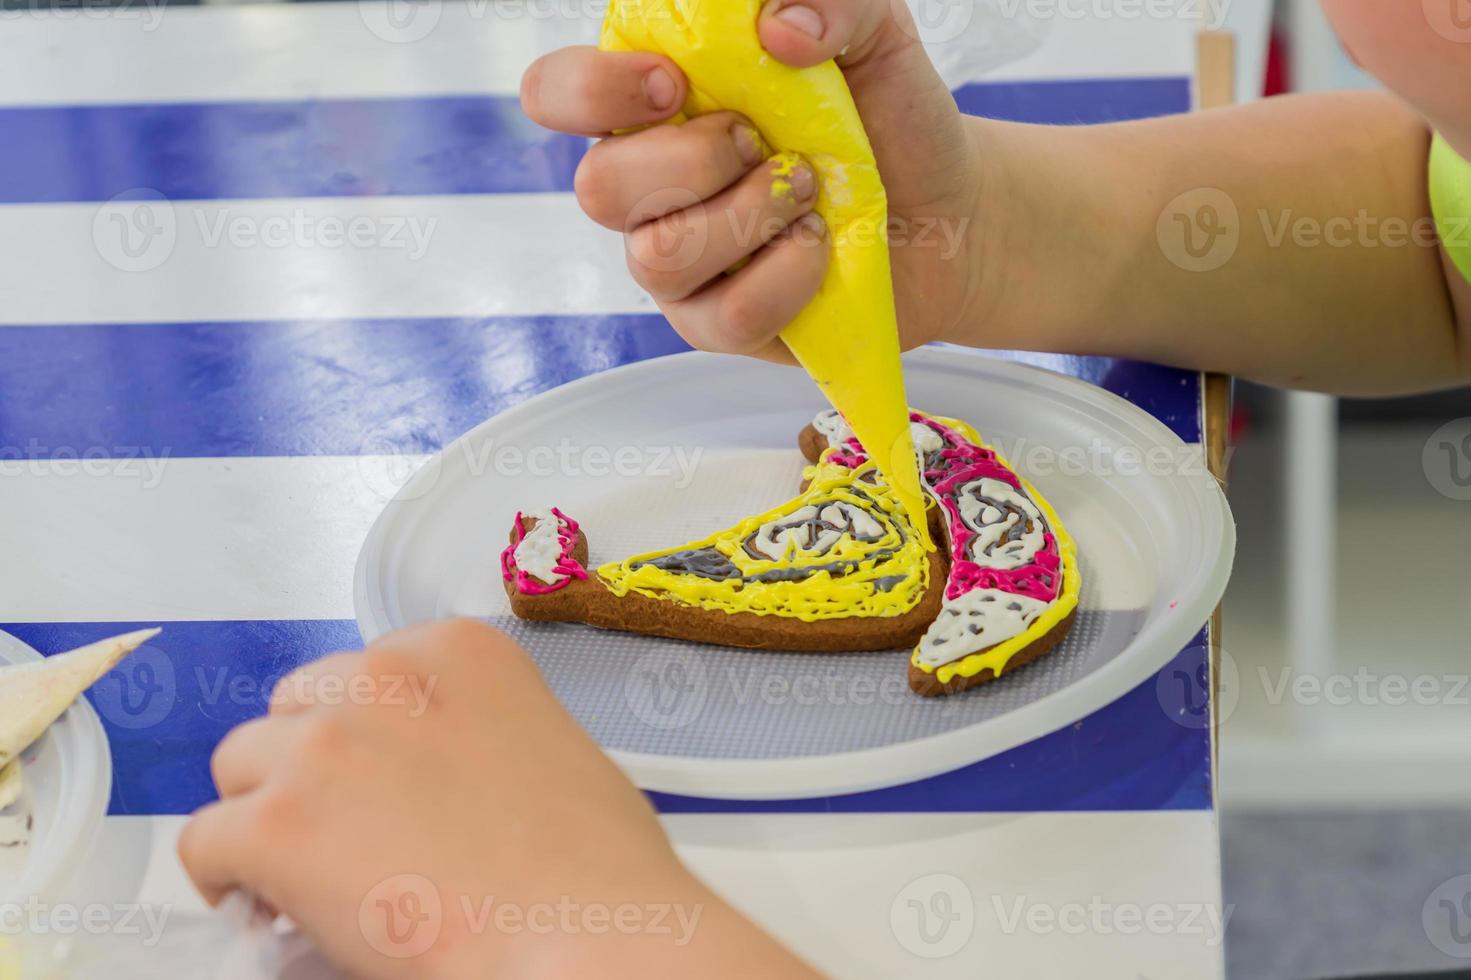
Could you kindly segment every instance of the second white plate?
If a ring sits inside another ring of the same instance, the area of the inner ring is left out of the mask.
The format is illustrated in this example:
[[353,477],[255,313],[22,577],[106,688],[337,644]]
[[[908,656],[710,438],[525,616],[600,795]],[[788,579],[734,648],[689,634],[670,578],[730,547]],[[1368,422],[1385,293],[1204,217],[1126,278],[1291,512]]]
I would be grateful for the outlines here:
[[[111,757],[105,731],[85,696],[72,705],[22,757],[25,787],[22,799],[6,813],[30,825],[29,844],[0,851],[0,907],[32,900],[58,902],[91,854],[108,807],[112,776]],[[0,631],[0,666],[39,661],[42,656],[18,638]]]

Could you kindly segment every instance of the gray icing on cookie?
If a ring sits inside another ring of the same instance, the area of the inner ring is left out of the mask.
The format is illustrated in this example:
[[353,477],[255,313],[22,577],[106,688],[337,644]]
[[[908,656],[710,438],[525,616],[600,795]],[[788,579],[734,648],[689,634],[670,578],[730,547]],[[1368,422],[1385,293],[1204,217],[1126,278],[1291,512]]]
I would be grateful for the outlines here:
[[[773,561],[786,557],[788,548],[819,554],[828,553],[845,534],[866,543],[882,540],[887,528],[873,513],[859,505],[843,501],[831,501],[820,505],[810,505],[782,518],[768,522],[744,540],[741,547],[754,560]],[[754,583],[793,582],[802,581],[824,571],[835,578],[851,574],[866,565],[877,565],[892,559],[898,548],[880,549],[860,559],[846,559],[798,567],[775,568],[745,576],[726,555],[712,547],[686,549],[636,563],[631,568],[651,566],[676,574],[688,574],[715,581],[737,580]],[[875,588],[887,592],[906,579],[905,575],[876,579]],[[901,523],[889,525],[903,544],[908,538]],[[854,496],[872,504],[873,499],[859,490],[851,490]]]
[[909,577],[905,575],[882,576],[874,580],[873,584],[876,591],[883,592],[888,592],[905,581]]
[[845,535],[865,543],[881,540],[885,532],[884,526],[868,511],[852,504],[838,501],[819,505],[808,505],[786,516],[765,523],[744,540],[743,547],[747,555],[756,560],[783,560],[791,550],[818,555],[827,554]]
[[703,548],[685,550],[637,563],[633,568],[649,565],[665,571],[694,575],[698,577],[719,581],[742,577],[740,571],[724,554],[713,548]]

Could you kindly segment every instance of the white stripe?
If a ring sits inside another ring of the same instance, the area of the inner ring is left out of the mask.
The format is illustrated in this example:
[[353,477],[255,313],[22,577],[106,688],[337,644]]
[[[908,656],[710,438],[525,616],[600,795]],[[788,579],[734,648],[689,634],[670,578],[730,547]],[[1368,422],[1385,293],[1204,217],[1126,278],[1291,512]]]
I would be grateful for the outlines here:
[[[563,45],[596,41],[600,9],[595,0],[540,0],[398,3],[367,0],[357,3],[165,8],[136,0],[122,11],[38,11],[0,13],[0,104],[19,105],[409,96],[477,93],[514,95],[525,67],[540,55]],[[1162,0],[1171,13],[1157,17],[1110,15],[1109,10],[1158,10],[1161,0],[994,0],[987,6],[1012,13],[983,12],[971,20],[964,37],[930,45],[938,61],[958,60],[957,50],[994,80],[1189,75],[1193,70],[1193,35],[1212,15],[1208,0]],[[963,9],[942,0],[910,0],[919,8]],[[1263,38],[1249,39],[1248,50],[1262,48]]]
[[[656,307],[628,276],[620,235],[601,229],[582,214],[571,194],[507,195],[96,204],[28,205],[4,208],[6,234],[0,238],[0,324],[246,319],[509,315],[650,312]],[[355,227],[361,232],[357,245],[349,239]]]
[[[415,96],[476,93],[516,94],[521,73],[539,55],[577,37],[579,24],[495,13],[494,5],[426,4],[418,22],[422,27],[438,16],[430,34],[412,43],[397,43],[374,34],[370,22],[388,37],[397,35],[385,16],[389,6],[380,3],[262,4],[209,8],[150,5],[146,0],[132,0],[130,8],[115,12],[66,10],[0,13],[0,104],[17,105]],[[581,31],[595,41],[596,23],[583,21]],[[398,36],[413,37],[413,24]]]
[[4,553],[25,558],[0,563],[0,621],[29,622],[149,621],[260,619],[353,619],[352,576],[359,546],[387,498],[421,457],[166,459],[166,450],[153,448],[150,459],[34,462],[0,461],[6,520]]
[[[1209,810],[1126,813],[691,815],[663,818],[684,861],[722,895],[827,975],[846,977],[1165,977],[1210,980],[1225,975],[1220,937],[1223,921],[1216,818]],[[104,843],[151,841],[151,861],[137,898],[141,903],[171,908],[180,917],[203,914],[203,906],[179,867],[174,844],[185,818],[152,817],[153,833],[134,826],[138,818],[109,818]],[[914,927],[921,913],[929,913],[930,946]],[[965,941],[948,957],[941,942]],[[942,933],[941,915],[957,916]]]

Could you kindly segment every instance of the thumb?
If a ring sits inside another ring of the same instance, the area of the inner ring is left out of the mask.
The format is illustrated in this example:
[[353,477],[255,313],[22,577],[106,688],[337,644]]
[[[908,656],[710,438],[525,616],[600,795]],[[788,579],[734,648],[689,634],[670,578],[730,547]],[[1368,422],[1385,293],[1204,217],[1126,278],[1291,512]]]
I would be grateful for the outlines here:
[[801,69],[829,60],[836,60],[845,71],[874,58],[910,49],[923,54],[919,31],[906,0],[767,0],[759,13],[758,32],[764,48],[782,62]]
[[784,64],[806,68],[834,58],[843,71],[870,138],[893,205],[901,207],[943,195],[948,188],[935,186],[953,183],[962,176],[956,169],[966,159],[964,129],[955,101],[930,60],[906,0],[767,0],[758,18],[758,31],[763,47]]

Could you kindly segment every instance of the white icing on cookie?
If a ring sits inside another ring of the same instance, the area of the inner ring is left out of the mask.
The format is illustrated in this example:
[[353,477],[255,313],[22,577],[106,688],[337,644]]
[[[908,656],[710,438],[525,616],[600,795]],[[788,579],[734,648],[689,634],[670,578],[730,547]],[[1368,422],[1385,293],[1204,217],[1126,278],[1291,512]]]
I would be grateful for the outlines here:
[[[1018,490],[999,480],[985,477],[960,487],[956,497],[962,519],[976,535],[969,545],[970,559],[982,567],[1006,570],[1019,568],[1032,562],[1045,544],[1045,525],[1040,511],[1033,502]],[[1005,540],[1012,529],[1023,522],[1024,514],[1031,530],[1024,530],[1016,540]]]
[[801,551],[805,550],[826,551],[840,536],[840,532],[830,531],[820,534],[811,549],[806,548],[810,523],[818,518],[818,508],[814,505],[808,505],[790,514],[762,525],[750,541],[752,549],[772,560],[783,560],[791,550]]
[[818,414],[814,419],[812,424],[817,431],[827,438],[830,447],[837,447],[842,445],[853,436],[853,432],[841,415],[835,410],[829,409]]
[[910,426],[912,439],[916,450],[922,458],[931,453],[944,448],[945,443],[940,434],[928,426],[920,422],[911,422]]
[[920,663],[931,668],[939,667],[1021,635],[1051,603],[994,589],[973,589],[952,600],[947,601],[920,641],[917,658]]
[[846,503],[832,502],[819,509],[816,505],[809,505],[760,526],[749,541],[749,548],[770,560],[783,560],[792,552],[820,555],[829,551],[847,534],[863,541],[879,540],[885,533],[885,527],[864,509]]
[[868,512],[860,507],[835,502],[824,507],[821,516],[823,521],[841,526],[847,525],[851,533],[860,540],[867,541],[877,540],[885,534],[884,526]]
[[[851,429],[841,415],[834,410],[828,410],[818,414],[813,421],[813,427],[827,439],[830,447],[842,446],[854,435]],[[926,455],[944,448],[945,444],[941,435],[933,429],[920,422],[910,422],[911,437],[916,451],[922,460]]]
[[553,585],[565,580],[570,576],[554,571],[562,555],[563,546],[558,537],[559,521],[549,508],[524,512],[523,517],[535,519],[537,524],[517,545],[513,553],[513,559],[516,567],[546,584]]

